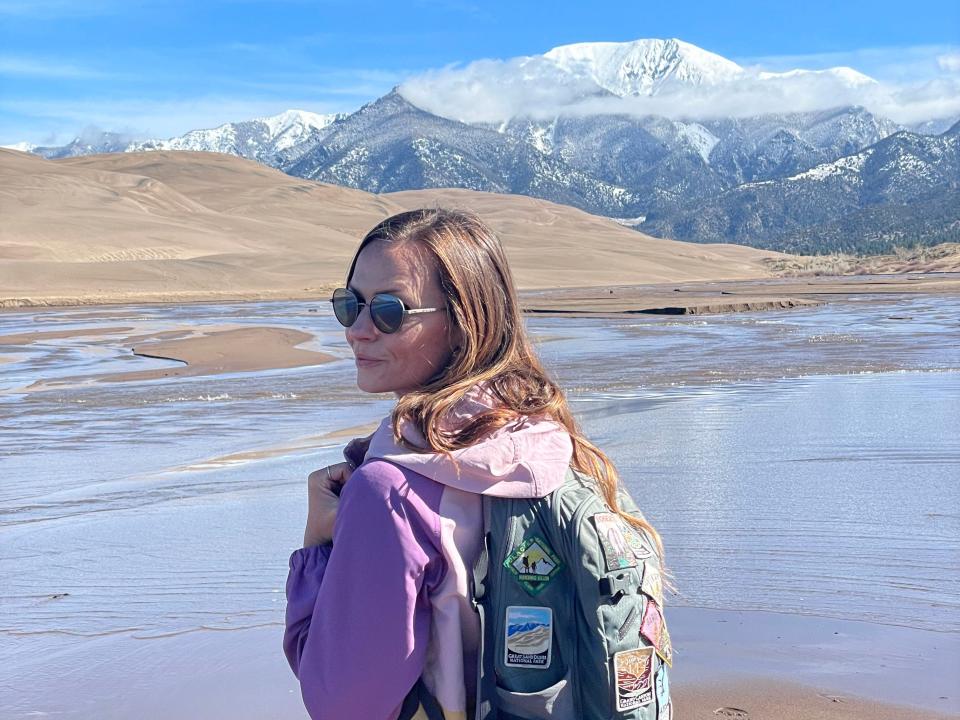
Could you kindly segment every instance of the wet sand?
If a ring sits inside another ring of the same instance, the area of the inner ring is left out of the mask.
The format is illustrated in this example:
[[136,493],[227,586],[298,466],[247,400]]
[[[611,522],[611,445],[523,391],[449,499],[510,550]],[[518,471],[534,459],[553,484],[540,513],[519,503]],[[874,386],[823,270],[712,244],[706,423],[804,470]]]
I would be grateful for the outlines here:
[[367,436],[376,430],[378,422],[349,427],[326,433],[299,437],[286,442],[261,448],[208,458],[186,466],[170,468],[170,472],[181,472],[202,471],[276,457],[283,457],[327,447],[336,442],[346,442],[354,438]]
[[850,695],[824,691],[811,687],[767,680],[742,681],[676,687],[673,693],[677,720],[727,720],[883,720],[929,720],[958,717],[954,715],[916,709],[907,705],[886,704]]
[[[72,376],[49,380],[38,380],[24,389],[32,391],[66,387],[93,380],[99,382],[128,382],[290,368],[318,365],[335,360],[335,356],[297,347],[316,339],[311,334],[286,327],[245,327],[229,329],[193,328],[185,327],[180,329],[128,336],[119,342],[136,356],[184,363],[180,366],[84,376]],[[25,345],[50,339],[85,337],[102,340],[108,334],[130,330],[134,328],[92,328],[72,330],[0,335],[0,345]]]
[[[12,678],[23,691],[8,707],[12,718],[56,713],[72,717],[95,715],[103,720],[116,718],[225,717],[246,720],[307,718],[298,685],[281,651],[282,625],[271,625],[226,631],[205,630],[146,638],[114,635],[92,638],[82,646],[71,645],[68,638],[49,636],[39,639],[61,667],[58,693],[35,694],[28,679],[48,662],[34,654],[25,657]],[[667,617],[678,639],[671,686],[676,720],[904,720],[939,720],[958,717],[955,691],[945,700],[925,694],[923,682],[911,692],[910,679],[930,671],[948,686],[950,668],[935,667],[936,658],[916,663],[911,673],[903,673],[901,665],[877,671],[898,655],[898,647],[878,647],[866,674],[878,674],[903,694],[898,701],[869,700],[856,692],[863,685],[854,666],[836,662],[837,656],[847,661],[858,655],[855,638],[833,639],[834,655],[819,662],[839,667],[831,679],[818,684],[786,680],[762,674],[735,674],[716,679],[716,670],[704,674],[688,672],[683,666],[695,651],[683,638],[691,628],[718,627],[712,616],[701,617],[695,608]],[[822,619],[784,615],[775,617],[776,627],[792,638],[805,636],[805,645],[784,646],[784,654],[807,652],[810,646],[826,642]],[[740,644],[739,655],[762,654],[765,648],[753,644],[757,638],[748,635]],[[704,635],[700,642],[721,647],[728,637],[723,632]],[[923,632],[910,630],[903,637],[928,644]],[[748,613],[746,622],[765,613]],[[16,643],[30,638],[14,638]]]
[[0,335],[0,345],[27,345],[37,342],[43,342],[49,340],[83,337],[101,337],[108,335],[133,331],[134,327],[118,326],[116,327],[100,327],[55,331],[43,331]]
[[[960,704],[953,687],[960,672],[960,647],[950,634],[764,612],[721,612],[668,606],[668,617],[678,652],[672,680],[678,720],[689,718],[875,719],[960,717]],[[226,631],[202,630],[147,639],[122,633],[93,639],[81,649],[68,646],[76,638],[42,637],[51,653],[37,647],[35,637],[8,636],[24,666],[15,670],[16,718],[39,712],[74,714],[83,706],[99,717],[167,717],[305,718],[297,686],[279,651],[282,627],[272,626]],[[195,374],[217,375],[240,371],[243,361],[266,368],[299,366],[281,363],[318,354],[295,347],[314,338],[311,334],[284,327],[238,327],[186,326],[161,332],[128,334],[118,342],[147,357],[164,357],[186,363],[185,367],[96,376],[118,381],[161,378],[165,372],[194,368]],[[247,452],[215,453],[186,470],[226,466],[258,458],[278,457],[368,432],[371,426],[361,425],[323,434],[307,435]],[[791,292],[802,300],[818,294],[827,299],[857,297],[851,283],[835,279],[792,281]],[[45,339],[95,338],[91,328],[66,331],[21,333],[0,338],[0,345],[15,337],[17,347]],[[717,295],[716,284],[675,285],[692,302]],[[863,292],[903,292],[904,280],[859,282]],[[55,674],[58,695],[31,690],[34,678]],[[724,284],[722,292],[764,292],[763,283]],[[955,293],[949,281],[931,279],[924,293]],[[642,288],[619,296],[618,301],[644,297]],[[106,327],[95,331],[129,333],[130,327]],[[581,298],[566,296],[567,301],[589,300],[587,290]]]
[[[132,349],[135,355],[186,362],[187,367],[180,370],[161,371],[165,374],[213,374],[223,372],[240,372],[287,368],[321,364],[335,359],[333,355],[300,349],[296,346],[314,340],[311,334],[287,328],[271,327],[255,327],[207,333],[199,337],[145,342],[137,345]],[[140,374],[137,379],[150,379],[150,375]]]
[[520,294],[524,309],[527,313],[550,314],[582,314],[605,315],[637,313],[662,314],[697,314],[752,311],[816,306],[832,300],[868,294],[907,293],[960,294],[960,273],[941,273],[932,275],[847,276],[812,278],[784,278],[768,280],[607,286],[530,291]]

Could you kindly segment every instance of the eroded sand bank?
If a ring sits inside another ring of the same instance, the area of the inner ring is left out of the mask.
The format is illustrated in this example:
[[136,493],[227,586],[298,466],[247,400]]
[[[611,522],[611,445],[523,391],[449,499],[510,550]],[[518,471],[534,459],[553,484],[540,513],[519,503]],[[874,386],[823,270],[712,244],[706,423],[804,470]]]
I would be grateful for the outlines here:
[[[119,340],[119,344],[137,356],[180,362],[181,365],[122,372],[114,372],[71,376],[37,380],[26,387],[28,391],[62,388],[90,382],[123,382],[291,368],[323,364],[335,359],[333,355],[298,347],[315,339],[312,334],[291,328],[271,326],[222,329],[214,328],[184,328],[128,336]],[[0,345],[28,346],[32,343],[53,339],[83,337],[103,341],[106,335],[130,330],[134,328],[90,328],[72,330],[0,335]]]

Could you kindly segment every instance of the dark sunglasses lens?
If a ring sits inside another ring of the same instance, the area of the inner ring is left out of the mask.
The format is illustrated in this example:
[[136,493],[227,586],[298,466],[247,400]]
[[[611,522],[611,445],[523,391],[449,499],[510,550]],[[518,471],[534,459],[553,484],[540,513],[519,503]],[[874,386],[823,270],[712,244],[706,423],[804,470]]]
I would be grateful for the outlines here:
[[381,332],[392,333],[398,331],[404,319],[404,307],[401,300],[391,295],[383,294],[375,296],[371,302],[371,316],[375,325]]
[[357,319],[359,306],[357,297],[353,292],[347,289],[342,288],[335,290],[331,301],[336,318],[344,327],[350,327]]

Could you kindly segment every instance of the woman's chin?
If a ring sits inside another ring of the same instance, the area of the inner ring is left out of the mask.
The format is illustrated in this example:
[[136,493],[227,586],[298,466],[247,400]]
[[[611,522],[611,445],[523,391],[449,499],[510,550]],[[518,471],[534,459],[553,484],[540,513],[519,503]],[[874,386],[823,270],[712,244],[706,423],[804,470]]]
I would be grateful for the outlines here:
[[357,375],[357,386],[361,391],[372,394],[389,392],[393,389],[390,383],[381,378],[375,377],[371,377],[371,375],[360,370]]

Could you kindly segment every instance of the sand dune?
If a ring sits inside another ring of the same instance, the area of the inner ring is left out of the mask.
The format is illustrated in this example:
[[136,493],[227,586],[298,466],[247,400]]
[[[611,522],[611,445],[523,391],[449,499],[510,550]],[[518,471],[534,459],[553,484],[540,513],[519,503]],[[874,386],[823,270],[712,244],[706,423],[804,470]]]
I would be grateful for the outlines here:
[[505,244],[519,286],[523,288],[545,288],[640,284],[704,280],[724,280],[773,277],[763,262],[764,258],[788,258],[781,253],[728,244],[697,244],[654,238],[574,208],[524,196],[504,195],[456,189],[393,192],[384,196],[407,209],[438,206],[473,210],[493,226]]
[[379,220],[402,209],[423,206],[450,206],[475,210],[499,232],[511,258],[519,286],[535,288],[772,277],[762,260],[783,255],[739,246],[690,244],[652,238],[574,209],[531,198],[456,190],[420,191],[380,195],[294,178],[247,160],[221,154],[176,152],[103,155],[52,161],[10,150],[0,150],[0,306],[307,297],[323,297],[340,281],[360,236]]

